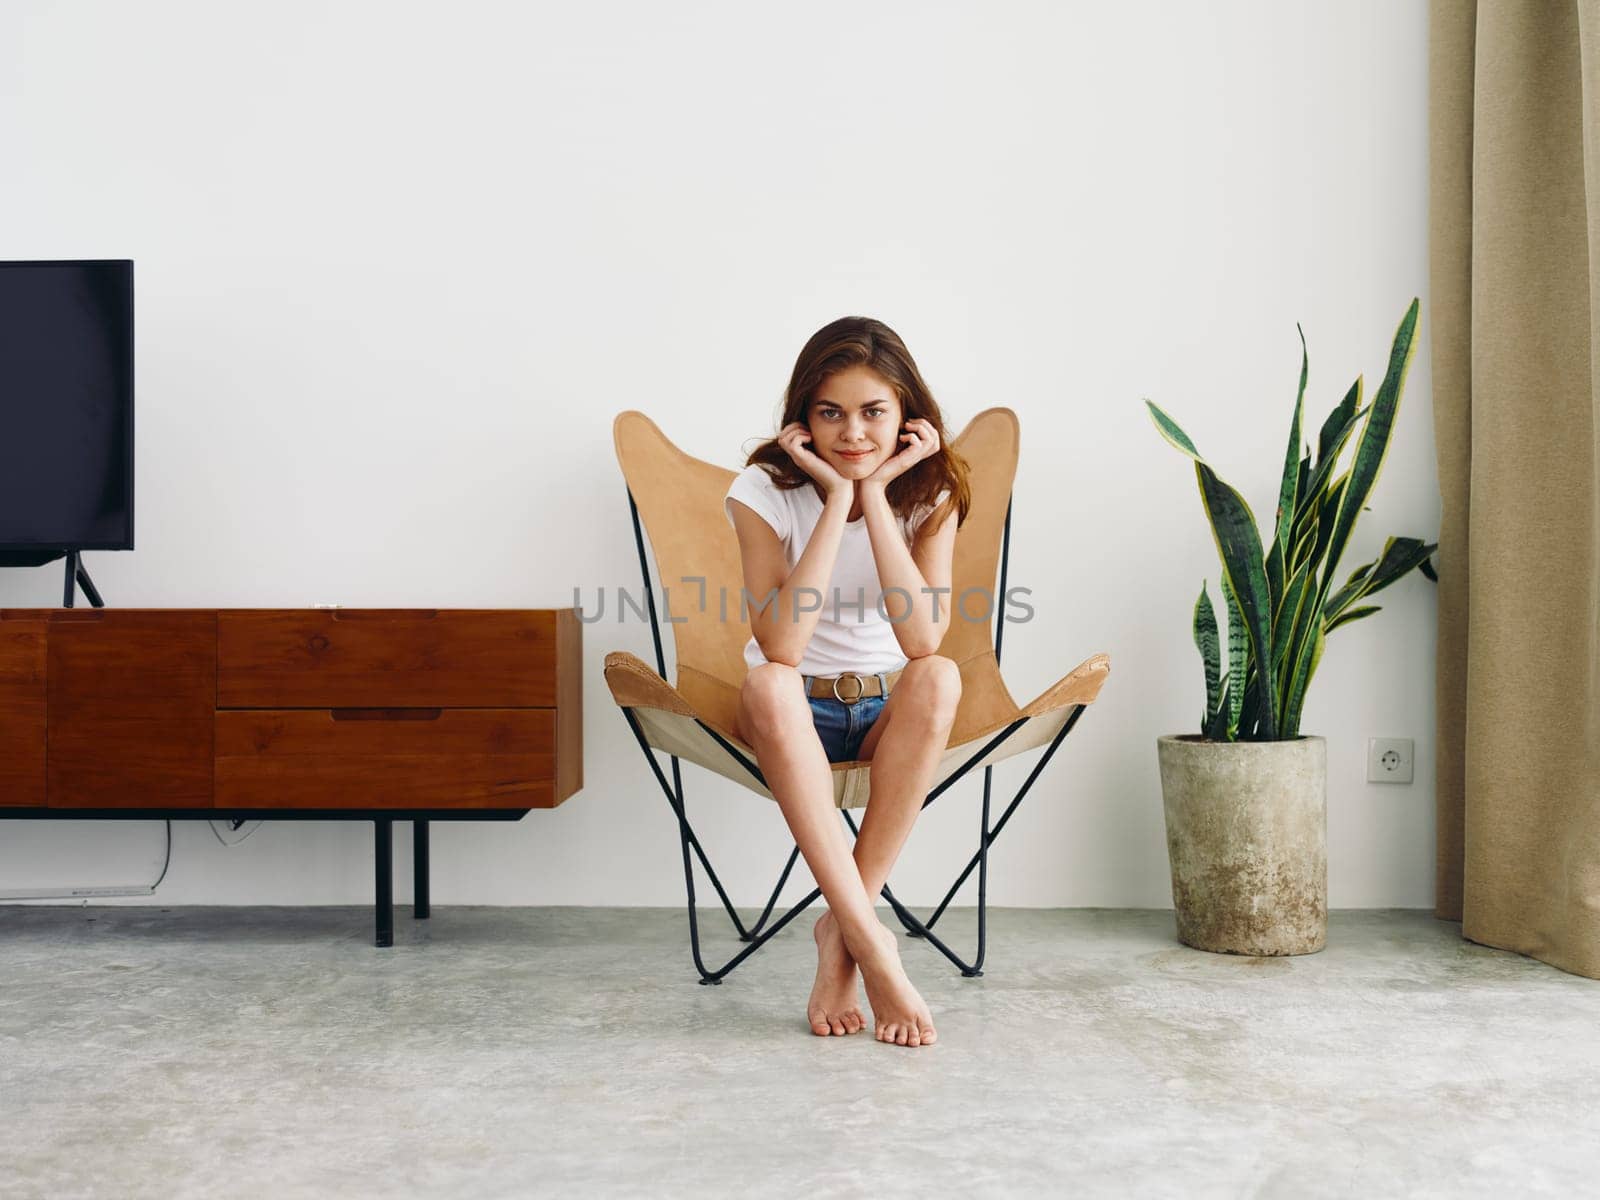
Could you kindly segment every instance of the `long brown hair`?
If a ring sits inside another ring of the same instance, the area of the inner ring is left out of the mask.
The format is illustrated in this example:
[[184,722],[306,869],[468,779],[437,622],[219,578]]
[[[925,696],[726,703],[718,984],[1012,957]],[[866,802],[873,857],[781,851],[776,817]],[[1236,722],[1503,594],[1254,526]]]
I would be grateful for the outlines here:
[[[945,488],[956,511],[958,527],[967,517],[971,502],[968,464],[952,449],[939,406],[900,337],[884,323],[868,317],[850,316],[833,321],[813,334],[798,355],[785,396],[779,430],[796,421],[806,425],[809,408],[822,384],[832,376],[853,366],[866,366],[893,388],[902,408],[902,420],[927,420],[938,433],[940,449],[889,483],[884,492],[892,510],[903,519],[909,519],[920,506],[932,506]],[[746,465],[761,465],[781,490],[816,485],[774,438],[761,443],[748,457]]]

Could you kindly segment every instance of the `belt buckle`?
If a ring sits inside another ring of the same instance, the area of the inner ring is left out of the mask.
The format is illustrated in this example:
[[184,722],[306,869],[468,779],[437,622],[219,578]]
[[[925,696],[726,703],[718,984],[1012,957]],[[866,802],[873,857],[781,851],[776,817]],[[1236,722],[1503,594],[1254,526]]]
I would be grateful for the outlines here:
[[[847,705],[852,705],[860,700],[865,694],[864,682],[861,676],[855,673],[844,673],[832,679],[832,690],[835,699]],[[839,695],[839,682],[846,677],[855,681],[856,689],[854,696],[847,697]]]

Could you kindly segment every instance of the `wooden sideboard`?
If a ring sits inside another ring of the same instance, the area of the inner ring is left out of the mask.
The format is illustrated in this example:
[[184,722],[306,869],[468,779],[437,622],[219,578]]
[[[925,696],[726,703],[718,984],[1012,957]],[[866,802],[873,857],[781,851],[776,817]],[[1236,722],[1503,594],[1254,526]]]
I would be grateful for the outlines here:
[[555,807],[582,787],[582,629],[575,609],[59,609],[0,609],[0,817],[372,819],[375,830],[379,946],[392,944],[391,822],[414,820],[418,917],[427,917],[427,821],[442,819],[519,819],[531,809]]

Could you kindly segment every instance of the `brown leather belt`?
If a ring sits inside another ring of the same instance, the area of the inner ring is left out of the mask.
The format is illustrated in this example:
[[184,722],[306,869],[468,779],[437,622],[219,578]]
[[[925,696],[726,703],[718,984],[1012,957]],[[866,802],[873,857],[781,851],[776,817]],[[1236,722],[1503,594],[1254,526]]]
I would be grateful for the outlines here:
[[848,705],[869,697],[888,697],[893,686],[903,672],[903,668],[892,673],[869,675],[846,673],[831,677],[802,676],[809,697],[813,698],[838,700]]

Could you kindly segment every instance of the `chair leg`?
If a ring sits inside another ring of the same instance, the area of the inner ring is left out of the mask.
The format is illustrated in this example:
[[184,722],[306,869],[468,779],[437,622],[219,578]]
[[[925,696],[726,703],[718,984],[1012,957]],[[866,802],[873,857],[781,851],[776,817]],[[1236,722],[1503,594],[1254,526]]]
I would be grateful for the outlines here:
[[[886,883],[882,890],[882,894],[910,936],[925,939],[961,971],[964,977],[977,977],[983,974],[981,967],[986,953],[987,847],[993,836],[988,830],[989,802],[989,782],[986,770],[979,857],[978,940],[976,955],[972,963],[967,963],[931,930],[930,925],[922,923],[895,895]],[[852,820],[851,829],[856,829]]]
[[689,845],[699,859],[731,920],[741,938],[748,938],[747,933],[727,893],[683,813],[681,770],[677,757],[671,757],[674,785],[669,786],[636,721],[628,710],[623,710],[626,716],[644,755],[651,767],[671,808],[680,821],[680,830],[686,835]]
[[[746,931],[692,831],[687,819],[677,758],[673,758],[675,786],[669,785],[632,712],[624,708],[624,714],[678,821],[682,850],[692,957],[702,984],[720,984],[723,978],[780,931],[821,895],[819,887],[790,909],[763,934],[757,936],[751,931]],[[691,853],[692,847],[697,853],[742,938],[751,944],[716,970],[707,969],[701,952]],[[766,921],[794,861],[793,855],[757,927]]]
[[978,912],[978,938],[976,955],[971,966],[963,969],[963,975],[969,977],[981,976],[986,952],[986,929],[988,850],[993,837],[989,827],[992,767],[985,769],[980,831],[980,852]]
[[[881,892],[910,936],[927,940],[968,977],[981,976],[986,947],[988,849],[1080,717],[1085,706],[1079,704],[1069,716],[993,828],[989,827],[992,767],[984,767],[985,777],[981,816],[979,848],[926,923],[921,921],[895,897],[887,884]],[[973,962],[967,963],[930,931],[975,868],[979,871],[978,920],[977,950]],[[960,777],[960,772],[935,791],[934,796]],[[858,831],[853,820],[847,812],[846,819],[854,835]]]
[[983,972],[977,964],[982,962],[984,950],[983,932],[986,897],[980,896],[979,906],[980,928],[979,946],[976,963],[970,964],[961,959],[951,948],[921,922],[895,897],[886,884],[883,894],[896,914],[911,935],[924,938],[960,970],[965,977],[981,976]]
[[[1074,711],[1030,772],[1026,780],[1010,802],[999,820],[987,834],[990,843],[997,837],[1067,735],[1072,729],[1084,710],[1084,706],[1079,705]],[[973,855],[925,924],[930,929],[935,925],[973,870],[980,866],[980,852]],[[986,790],[988,785],[988,775],[992,768],[986,768]]]
[[[623,713],[678,822],[683,858],[692,957],[702,984],[720,984],[723,978],[779,932],[821,896],[820,888],[815,888],[762,933],[799,855],[795,845],[757,922],[747,931],[687,820],[679,760],[672,755],[673,781],[669,784],[632,711],[624,707]],[[988,849],[1084,711],[1085,705],[1076,706],[995,825],[990,828],[992,766],[985,767],[979,848],[925,924],[918,919],[885,885],[881,892],[910,936],[926,939],[967,977],[980,977],[986,954]],[[716,970],[707,969],[701,953],[691,851],[698,857],[741,939],[748,945]],[[975,867],[979,871],[977,949],[972,963],[965,961],[931,931]],[[992,739],[949,778],[931,791],[921,807],[925,808],[1024,723],[1020,718]],[[698,723],[764,785],[759,770],[702,721]],[[847,809],[841,812],[854,837],[860,831]]]
[[988,848],[994,837],[989,825],[992,768],[985,768],[978,857],[979,881],[977,912],[978,922],[977,947],[974,959],[970,964],[964,961],[930,930],[931,922],[924,924],[893,896],[886,884],[883,893],[910,936],[926,939],[958,968],[964,977],[970,978],[983,976],[982,966],[986,953],[986,927]]
[[777,900],[800,854],[798,844],[791,852],[774,889],[760,917],[748,932],[741,932],[741,940],[748,942],[758,934],[773,910]]

